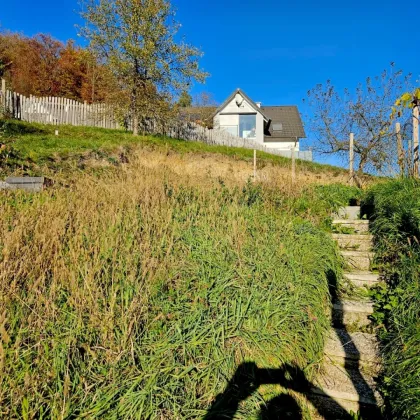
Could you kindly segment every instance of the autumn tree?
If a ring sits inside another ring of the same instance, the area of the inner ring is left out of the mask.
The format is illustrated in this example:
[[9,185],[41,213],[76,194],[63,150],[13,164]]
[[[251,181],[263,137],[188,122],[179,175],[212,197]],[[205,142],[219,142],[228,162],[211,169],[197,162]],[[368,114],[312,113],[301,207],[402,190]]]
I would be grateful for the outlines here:
[[363,172],[369,170],[383,173],[395,164],[396,152],[396,144],[394,130],[396,120],[395,117],[390,117],[395,99],[410,86],[411,75],[404,76],[403,71],[395,71],[392,64],[390,69],[373,78],[368,77],[364,84],[359,84],[353,93],[348,88],[342,93],[338,92],[331,81],[318,85],[308,92],[308,102],[312,111],[312,116],[309,120],[309,129],[316,136],[318,143],[315,148],[319,152],[327,154],[335,154],[343,158],[347,158],[349,150],[349,134],[354,132],[354,151],[357,168],[356,175],[359,179]]
[[193,81],[204,81],[206,74],[199,69],[198,61],[202,54],[199,49],[176,39],[180,25],[174,20],[175,14],[168,0],[84,0],[81,14],[87,23],[81,30],[81,34],[89,40],[90,46],[112,71],[119,83],[121,91],[126,92],[127,104],[133,122],[133,133],[138,134],[139,120],[149,118],[159,110],[163,102],[170,103],[174,97],[187,90]]
[[110,78],[110,71],[89,50],[76,46],[72,40],[68,40],[65,44],[45,34],[39,34],[32,37],[27,37],[17,33],[4,32],[0,34],[0,75],[5,78],[12,90],[24,95],[49,96],[57,96],[89,102],[104,100],[113,82]]

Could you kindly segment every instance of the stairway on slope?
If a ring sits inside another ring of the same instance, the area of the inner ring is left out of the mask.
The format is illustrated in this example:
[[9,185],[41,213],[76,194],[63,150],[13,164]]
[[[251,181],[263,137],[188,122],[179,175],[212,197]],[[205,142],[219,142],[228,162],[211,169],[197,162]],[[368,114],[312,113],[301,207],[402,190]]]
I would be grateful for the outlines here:
[[[358,413],[362,419],[380,419],[382,399],[377,389],[375,378],[380,370],[381,362],[378,342],[375,335],[368,333],[370,322],[369,317],[373,311],[373,304],[364,298],[340,299],[337,292],[337,284],[331,284],[330,289],[333,300],[332,309],[332,328],[324,349],[324,359],[321,369],[311,393],[311,400],[317,408],[318,414],[315,418],[334,419],[352,419],[350,412]],[[360,219],[360,207],[352,206],[340,209],[339,215],[333,222],[333,227],[339,232],[332,234],[337,243],[346,262],[346,272],[343,278],[356,289],[365,289],[376,285],[380,280],[377,274],[371,271],[373,255],[372,250],[372,237],[369,233],[369,221]]]

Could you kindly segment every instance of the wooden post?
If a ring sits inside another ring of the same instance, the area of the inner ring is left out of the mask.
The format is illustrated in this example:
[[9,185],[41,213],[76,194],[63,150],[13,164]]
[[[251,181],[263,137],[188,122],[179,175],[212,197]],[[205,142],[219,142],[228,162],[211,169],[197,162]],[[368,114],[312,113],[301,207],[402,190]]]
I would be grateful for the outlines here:
[[295,183],[296,177],[296,170],[295,153],[296,145],[295,145],[291,147],[291,179],[293,184]]
[[352,133],[350,133],[349,142],[349,167],[350,181],[350,185],[354,185],[354,134]]
[[395,128],[396,135],[397,139],[397,149],[398,163],[400,168],[400,172],[401,176],[404,176],[405,172],[405,158],[402,140],[400,123],[397,122]]
[[5,79],[2,78],[1,81],[1,99],[0,108],[4,108],[3,111],[5,114],[6,108],[6,83]]
[[413,109],[413,137],[414,159],[414,177],[417,178],[419,177],[419,106],[415,106]]
[[87,101],[84,101],[83,106],[83,125],[88,125],[87,122]]
[[254,181],[255,183],[257,174],[256,159],[256,151],[254,148],[253,159],[253,164],[254,172],[253,179],[254,177]]

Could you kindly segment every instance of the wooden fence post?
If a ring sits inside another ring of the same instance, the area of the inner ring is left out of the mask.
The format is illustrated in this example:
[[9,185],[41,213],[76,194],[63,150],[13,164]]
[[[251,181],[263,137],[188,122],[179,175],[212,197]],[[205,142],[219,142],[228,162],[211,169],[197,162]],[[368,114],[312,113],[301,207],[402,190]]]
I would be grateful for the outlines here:
[[352,133],[350,133],[349,142],[349,167],[350,181],[350,185],[354,185],[354,134]]
[[256,151],[254,148],[253,157],[253,165],[254,173],[253,172],[254,183],[256,180],[257,173],[256,158]]
[[6,83],[5,79],[2,78],[1,81],[1,100],[0,107],[5,109],[3,109],[4,114],[6,110]]
[[419,107],[418,105],[413,107],[413,138],[414,158],[414,177],[417,178],[419,177]]
[[296,168],[295,155],[295,151],[296,147],[295,145],[291,147],[291,179],[293,184],[295,183],[296,177]]
[[396,135],[397,139],[397,148],[398,162],[400,169],[400,173],[403,177],[404,176],[405,172],[405,155],[402,140],[400,123],[398,122],[397,121],[395,128]]

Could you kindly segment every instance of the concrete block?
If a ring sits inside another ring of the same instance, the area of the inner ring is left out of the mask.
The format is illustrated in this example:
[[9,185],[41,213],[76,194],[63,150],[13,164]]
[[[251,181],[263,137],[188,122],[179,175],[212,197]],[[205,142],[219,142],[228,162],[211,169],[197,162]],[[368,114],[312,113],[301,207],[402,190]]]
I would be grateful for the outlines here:
[[356,220],[360,219],[360,206],[345,206],[347,207],[342,207],[340,208],[335,216],[339,219]]
[[362,233],[368,233],[369,229],[369,221],[367,220],[353,220],[339,219],[335,219],[332,223],[334,228],[338,229],[342,228],[347,229],[352,231],[348,233],[354,234]]
[[364,234],[366,235],[358,234],[333,234],[332,237],[338,244],[340,248],[349,250],[366,251],[370,251],[372,248],[372,235]]
[[378,341],[375,335],[361,332],[348,332],[344,329],[332,329],[326,343],[324,351],[325,355],[333,360],[343,366],[350,361],[355,362],[356,366],[361,364],[374,365],[372,364],[378,365],[381,361]]
[[344,251],[340,251],[345,260],[347,265],[351,270],[362,271],[368,271],[372,263],[374,257],[374,253],[370,252],[362,251]]
[[369,271],[353,271],[355,272],[344,273],[343,278],[356,287],[365,287],[369,288],[374,286],[380,282],[379,275],[372,273]]
[[[332,408],[335,402],[346,411],[358,412],[363,407],[371,407],[373,412],[380,413],[379,408],[384,403],[378,391],[375,379],[370,375],[357,369],[349,369],[330,363],[325,363],[320,373],[315,381],[315,385],[312,389],[312,393],[317,396],[325,398],[325,403],[330,402]],[[379,417],[370,417],[373,418],[381,418]]]
[[351,327],[352,330],[357,329],[362,329],[371,324],[369,317],[373,312],[373,304],[370,302],[362,302],[346,300],[332,304],[332,322],[334,326],[338,327],[342,326]]
[[8,177],[3,184],[3,189],[11,189],[9,190],[21,189],[33,192],[38,192],[42,190],[50,182],[46,178],[42,177]]

